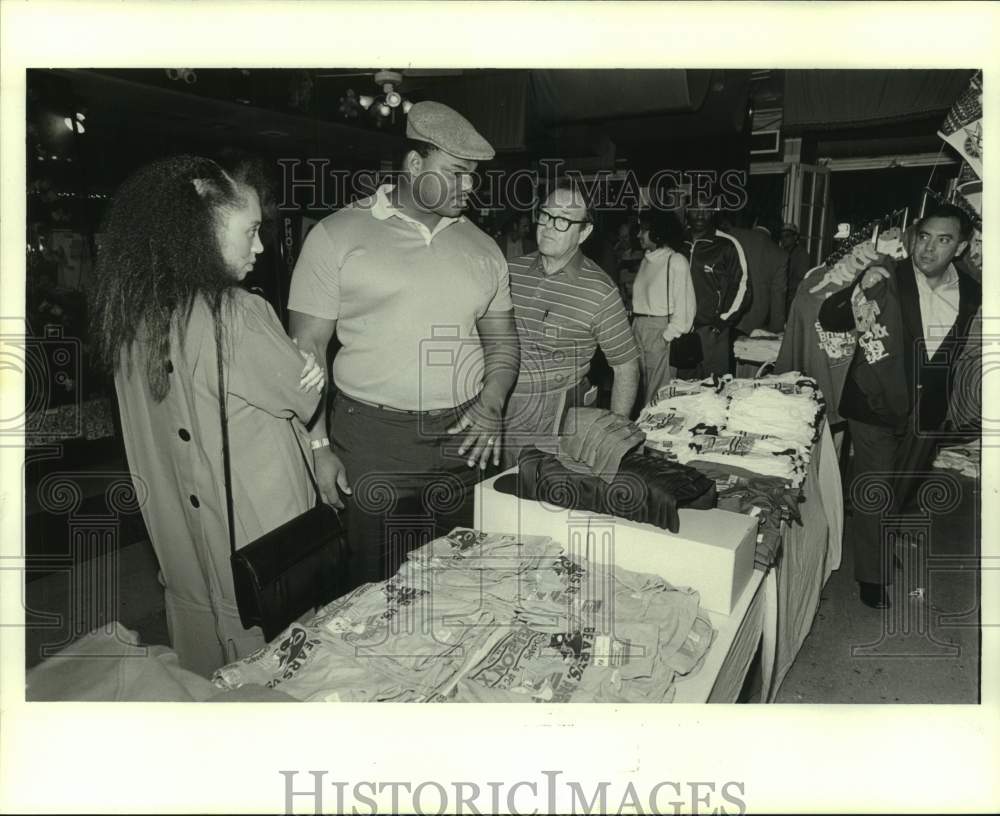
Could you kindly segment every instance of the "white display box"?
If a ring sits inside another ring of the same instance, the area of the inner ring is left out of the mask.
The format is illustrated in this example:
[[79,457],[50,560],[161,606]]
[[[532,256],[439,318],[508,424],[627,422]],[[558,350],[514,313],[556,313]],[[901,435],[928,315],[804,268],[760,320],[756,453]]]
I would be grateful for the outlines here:
[[591,563],[614,565],[636,572],[658,574],[675,587],[691,587],[699,593],[701,606],[711,611],[729,615],[753,573],[757,528],[757,518],[718,509],[700,510],[680,509],[680,531],[675,534],[655,526],[580,510],[569,510],[545,503],[522,499],[496,490],[493,484],[504,475],[518,473],[516,468],[476,485],[475,528],[486,531],[522,535],[547,535],[564,546],[568,554],[585,556]]

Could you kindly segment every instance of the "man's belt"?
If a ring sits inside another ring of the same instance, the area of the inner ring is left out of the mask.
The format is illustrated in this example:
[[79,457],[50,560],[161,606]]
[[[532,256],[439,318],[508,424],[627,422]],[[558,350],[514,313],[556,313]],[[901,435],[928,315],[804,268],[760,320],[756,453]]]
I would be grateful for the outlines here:
[[336,396],[345,400],[378,410],[393,413],[414,416],[436,416],[451,413],[461,412],[478,399],[478,396],[458,406],[422,411],[403,409],[362,400],[348,395],[342,392],[338,392]]

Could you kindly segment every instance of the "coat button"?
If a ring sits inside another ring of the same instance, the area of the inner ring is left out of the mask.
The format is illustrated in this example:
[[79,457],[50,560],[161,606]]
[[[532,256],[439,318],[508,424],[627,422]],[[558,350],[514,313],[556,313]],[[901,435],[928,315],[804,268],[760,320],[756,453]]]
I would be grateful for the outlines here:
[[186,429],[182,428],[178,430],[178,434],[182,440],[186,442],[190,441],[191,437],[189,432]]
[[189,498],[191,503],[194,508],[200,508],[200,503],[196,495],[190,495]]
[[165,366],[166,372],[169,374],[173,373],[174,368],[172,362],[169,360],[167,360]]

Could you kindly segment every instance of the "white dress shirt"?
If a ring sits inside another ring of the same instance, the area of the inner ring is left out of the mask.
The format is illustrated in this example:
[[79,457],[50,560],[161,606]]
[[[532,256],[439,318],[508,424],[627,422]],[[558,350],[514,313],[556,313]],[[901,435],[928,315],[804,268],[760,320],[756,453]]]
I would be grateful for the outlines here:
[[934,355],[949,332],[957,319],[960,297],[958,273],[951,263],[943,274],[941,283],[935,288],[931,288],[925,275],[915,266],[914,271],[918,291],[920,312],[928,359]]

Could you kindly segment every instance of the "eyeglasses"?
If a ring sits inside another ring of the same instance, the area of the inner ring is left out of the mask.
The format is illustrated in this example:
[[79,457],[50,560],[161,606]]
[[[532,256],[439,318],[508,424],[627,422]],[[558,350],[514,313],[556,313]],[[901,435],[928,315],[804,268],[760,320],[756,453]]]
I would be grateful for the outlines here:
[[551,224],[557,232],[566,232],[574,224],[583,224],[590,223],[589,219],[575,220],[569,219],[562,216],[554,216],[544,210],[540,210],[536,219],[536,224],[540,226],[547,226]]

